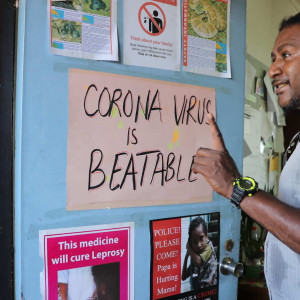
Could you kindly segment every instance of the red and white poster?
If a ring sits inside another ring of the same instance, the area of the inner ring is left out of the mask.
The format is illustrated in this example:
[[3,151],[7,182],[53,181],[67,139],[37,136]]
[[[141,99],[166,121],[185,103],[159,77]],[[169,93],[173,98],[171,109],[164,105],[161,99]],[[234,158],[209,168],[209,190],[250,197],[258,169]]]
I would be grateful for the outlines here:
[[41,288],[44,300],[49,300],[81,299],[89,300],[102,299],[106,294],[107,299],[122,300],[129,300],[134,299],[133,291],[134,269],[133,223],[126,223],[83,227],[75,228],[66,228],[40,231],[40,254],[44,261],[44,270],[41,276]]
[[180,300],[185,299],[218,300],[218,294],[219,277],[218,267],[219,255],[220,233],[220,213],[210,213],[206,214],[189,216],[151,221],[151,248],[152,246],[151,269],[152,278],[151,285],[151,300],[161,299]]
[[150,1],[144,0],[126,0],[124,3],[124,64],[171,70],[180,70],[181,48],[181,27],[180,4],[180,0],[154,0]]

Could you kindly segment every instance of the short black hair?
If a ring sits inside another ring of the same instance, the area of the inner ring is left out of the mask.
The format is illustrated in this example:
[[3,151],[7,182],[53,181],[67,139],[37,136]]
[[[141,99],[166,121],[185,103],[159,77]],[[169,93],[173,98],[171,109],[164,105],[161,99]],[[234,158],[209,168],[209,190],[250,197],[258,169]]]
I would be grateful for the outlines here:
[[203,218],[198,216],[199,217],[194,218],[190,223],[189,228],[189,233],[188,231],[189,237],[191,237],[193,230],[202,224],[203,230],[206,236],[207,236],[207,225],[204,219]]
[[283,19],[279,27],[279,32],[285,28],[295,25],[300,25],[300,12],[298,13],[297,14]]

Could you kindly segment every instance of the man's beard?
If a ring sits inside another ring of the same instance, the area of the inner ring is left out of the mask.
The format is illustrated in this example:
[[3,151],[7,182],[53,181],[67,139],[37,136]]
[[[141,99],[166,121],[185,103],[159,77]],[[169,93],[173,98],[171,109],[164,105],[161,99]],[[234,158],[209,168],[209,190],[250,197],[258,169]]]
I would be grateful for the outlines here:
[[291,112],[300,108],[300,96],[296,97],[298,98],[292,98],[290,102],[287,106],[283,107],[282,107],[284,114],[284,116],[286,116]]

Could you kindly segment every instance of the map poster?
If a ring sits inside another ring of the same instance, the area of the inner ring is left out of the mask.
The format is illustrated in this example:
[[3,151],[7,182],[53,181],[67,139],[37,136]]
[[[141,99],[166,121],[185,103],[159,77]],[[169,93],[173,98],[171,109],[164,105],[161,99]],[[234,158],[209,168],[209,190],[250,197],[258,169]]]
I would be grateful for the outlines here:
[[219,287],[219,269],[218,265],[219,257],[220,235],[220,213],[209,213],[207,214],[195,215],[150,221],[151,243],[151,299],[180,300],[217,300]]
[[212,147],[212,140],[207,118],[209,112],[215,115],[215,90],[211,88],[100,72],[69,69],[69,114],[67,168],[67,210],[74,210],[140,206],[165,205],[169,204],[206,202],[212,200],[212,189],[202,176],[194,174],[191,169],[196,152],[199,147]]
[[118,61],[117,19],[117,0],[48,0],[50,36],[50,49],[51,53],[59,55],[98,60],[105,60]]
[[181,49],[181,25],[180,0],[156,0],[152,1],[138,0],[125,0],[124,5],[124,55],[123,59],[125,64],[138,66],[155,68],[180,71]]
[[183,68],[185,71],[202,74],[226,78],[231,78],[230,54],[229,39],[230,9],[230,0],[183,0]]
[[111,299],[130,300],[134,299],[134,231],[134,224],[131,222],[115,224],[43,230],[39,232],[40,249],[40,254],[44,263],[44,270],[41,274],[41,288],[44,300],[65,299],[84,299],[88,300],[101,299]]

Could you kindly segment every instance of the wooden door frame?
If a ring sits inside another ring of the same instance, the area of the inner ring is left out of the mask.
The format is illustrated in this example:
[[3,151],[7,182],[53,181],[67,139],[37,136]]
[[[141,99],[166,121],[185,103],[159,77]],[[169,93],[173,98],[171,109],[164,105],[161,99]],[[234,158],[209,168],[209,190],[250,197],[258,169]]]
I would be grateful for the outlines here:
[[14,255],[13,232],[13,118],[14,96],[14,76],[15,30],[16,11],[15,4],[15,0],[1,0],[0,3],[0,195],[0,278],[0,299],[14,299],[14,286],[13,281]]

